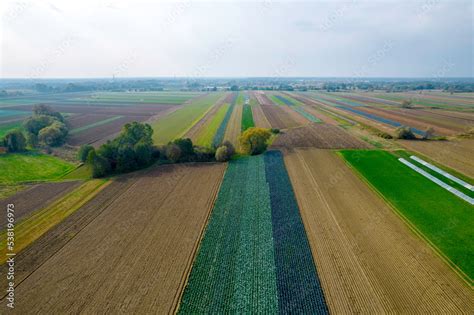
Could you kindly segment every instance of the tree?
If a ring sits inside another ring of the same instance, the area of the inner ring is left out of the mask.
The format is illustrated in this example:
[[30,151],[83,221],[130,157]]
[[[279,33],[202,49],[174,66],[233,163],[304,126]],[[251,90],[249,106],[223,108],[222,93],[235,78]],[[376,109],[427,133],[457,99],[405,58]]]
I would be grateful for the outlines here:
[[55,119],[50,116],[42,115],[34,115],[36,116],[29,117],[23,122],[23,126],[26,131],[33,134],[38,135],[40,130],[54,123]]
[[262,153],[266,150],[267,146],[267,140],[271,137],[271,133],[268,129],[262,128],[252,127],[248,129],[239,137],[240,147],[243,153],[254,155]]
[[232,85],[230,88],[231,91],[238,91],[239,89],[240,88],[236,85]]
[[427,140],[432,138],[434,134],[434,129],[432,127],[428,127],[425,131],[423,137],[424,140]]
[[32,148],[34,148],[38,146],[38,141],[39,143],[38,137],[37,135],[33,133],[27,132],[26,140],[28,145]]
[[167,159],[173,162],[177,162],[180,160],[181,156],[181,150],[179,146],[175,144],[169,144],[166,148],[166,155]]
[[50,106],[43,104],[37,104],[39,105],[34,105],[33,110],[33,115],[36,116],[49,116],[54,118],[62,122],[64,122],[64,117],[58,112],[53,110]]
[[53,146],[57,146],[61,145],[65,142],[68,132],[67,126],[59,121],[55,121],[54,123],[40,130],[38,137],[39,141],[46,145]]
[[229,160],[230,159],[230,155],[228,151],[228,147],[223,145],[216,150],[215,157],[215,159],[219,162],[225,162]]
[[139,166],[144,166],[148,165],[152,162],[153,148],[153,147],[147,144],[142,142],[138,142],[134,147],[134,150],[136,155],[136,159]]
[[227,151],[229,155],[229,157],[232,157],[235,153],[235,148],[231,142],[227,140],[222,143],[222,146],[226,146],[227,147]]
[[416,139],[416,137],[413,133],[410,127],[404,126],[400,126],[402,127],[397,128],[395,132],[398,139],[408,139],[406,140]]
[[26,140],[23,134],[20,130],[12,130],[5,135],[3,142],[4,142],[4,146],[7,148],[8,152],[20,152],[25,150],[26,146]]
[[118,172],[127,172],[132,171],[138,169],[138,163],[137,163],[135,151],[130,147],[120,147],[118,150],[116,168]]
[[78,152],[78,157],[80,161],[85,162],[86,162],[88,155],[91,150],[94,150],[94,147],[86,144],[81,146]]
[[412,100],[403,100],[401,104],[401,107],[404,108],[412,108]]
[[119,146],[130,145],[134,146],[137,142],[143,142],[143,143],[151,146],[153,143],[152,137],[153,133],[153,130],[149,124],[144,124],[137,122],[133,122],[131,123],[127,123],[122,129],[121,133],[118,138],[114,140]]
[[194,155],[194,149],[193,144],[191,139],[187,138],[177,138],[179,139],[175,139],[172,143],[176,145],[180,148],[181,152],[181,158],[188,158],[193,155]]
[[97,154],[95,150],[94,149],[89,151],[87,159],[87,163],[92,166],[92,176],[95,178],[99,178],[105,176],[110,170],[110,166],[108,163],[107,159]]

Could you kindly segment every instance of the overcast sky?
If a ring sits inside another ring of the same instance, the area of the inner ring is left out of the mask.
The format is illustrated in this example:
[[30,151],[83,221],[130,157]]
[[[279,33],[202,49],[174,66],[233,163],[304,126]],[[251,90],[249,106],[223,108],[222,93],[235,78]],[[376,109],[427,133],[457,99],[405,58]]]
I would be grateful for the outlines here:
[[1,57],[1,78],[21,77],[32,78],[68,77],[133,77],[176,76],[180,77],[239,76],[303,76],[400,77],[472,77],[474,72],[473,59],[474,26],[473,21],[473,1],[448,1],[436,0],[414,1],[272,1],[189,1],[171,2],[161,1],[79,0],[75,1],[61,0],[16,1],[2,0]]

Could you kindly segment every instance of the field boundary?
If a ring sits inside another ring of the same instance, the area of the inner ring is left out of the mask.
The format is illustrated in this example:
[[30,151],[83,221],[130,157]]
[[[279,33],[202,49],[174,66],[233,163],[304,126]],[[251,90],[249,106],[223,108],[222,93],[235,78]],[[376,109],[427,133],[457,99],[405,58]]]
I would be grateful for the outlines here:
[[472,279],[466,274],[453,262],[433,243],[406,217],[380,192],[356,169],[338,152],[340,150],[335,150],[337,154],[355,174],[373,190],[377,195],[381,197],[384,201],[400,218],[409,228],[414,234],[427,243],[428,247],[432,249],[434,253],[444,261],[462,280],[469,288],[473,289]]

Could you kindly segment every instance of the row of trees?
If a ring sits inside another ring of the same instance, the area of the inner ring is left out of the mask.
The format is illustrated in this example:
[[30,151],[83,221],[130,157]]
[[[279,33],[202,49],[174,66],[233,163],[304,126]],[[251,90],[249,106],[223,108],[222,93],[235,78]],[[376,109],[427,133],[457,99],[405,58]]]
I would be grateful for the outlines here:
[[[215,161],[224,162],[230,160],[235,153],[235,148],[230,142],[226,141],[216,148],[218,149],[194,146],[191,139],[187,138],[184,139],[180,138],[170,142],[166,145],[162,146],[154,146],[152,141],[153,129],[146,123],[133,122],[126,124],[117,138],[108,142],[97,149],[89,145],[82,146],[79,151],[79,159],[92,167],[93,177],[102,177],[111,174],[125,173],[146,167],[159,160],[169,163],[190,162],[204,162]],[[250,154],[260,154],[266,150],[268,140],[271,136],[271,132],[267,129],[259,128],[249,128],[240,136],[240,144],[243,153]]]

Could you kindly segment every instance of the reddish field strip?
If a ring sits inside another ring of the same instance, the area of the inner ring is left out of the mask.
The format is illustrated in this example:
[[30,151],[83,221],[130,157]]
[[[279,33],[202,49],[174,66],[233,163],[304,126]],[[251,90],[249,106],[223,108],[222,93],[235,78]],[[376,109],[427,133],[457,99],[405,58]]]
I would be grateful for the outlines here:
[[289,152],[284,159],[293,185],[319,274],[329,309],[333,314],[358,313],[470,313],[474,310],[473,293],[468,287],[434,252],[427,244],[413,234],[405,223],[365,183],[361,181],[335,153],[327,150],[312,149]]
[[175,308],[199,241],[220,184],[225,166],[224,164],[190,165],[172,165],[159,167],[144,174],[126,190],[118,195],[99,215],[58,251],[17,286],[15,310],[23,314],[33,309],[37,312],[60,313],[95,313],[100,312],[119,313],[172,313]]

